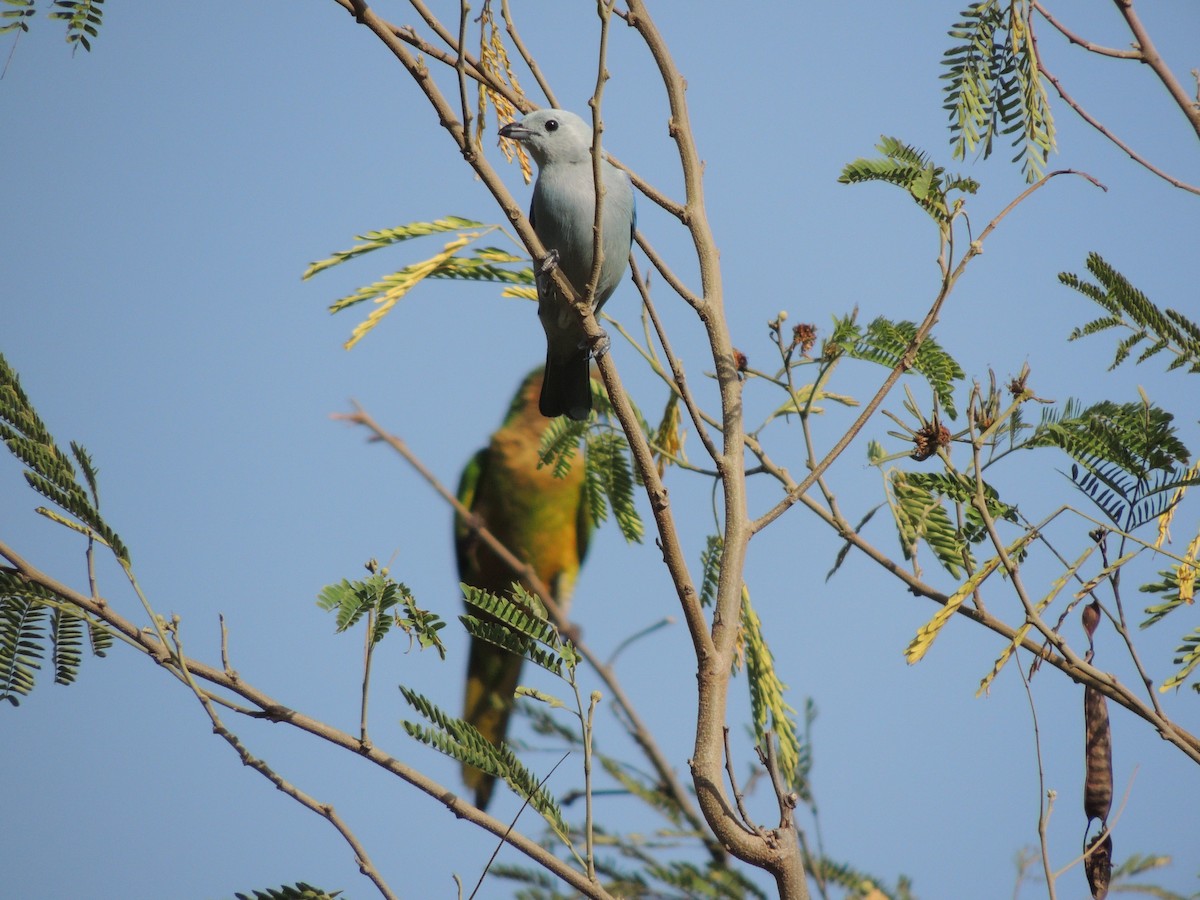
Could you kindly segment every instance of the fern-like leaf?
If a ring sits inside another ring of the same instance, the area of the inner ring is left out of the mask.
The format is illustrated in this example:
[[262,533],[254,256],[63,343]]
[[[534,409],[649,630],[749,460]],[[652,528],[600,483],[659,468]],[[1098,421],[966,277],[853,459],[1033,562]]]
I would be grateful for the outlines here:
[[546,618],[546,612],[540,600],[515,581],[511,588],[511,598],[502,597],[466,584],[461,585],[466,603],[481,612],[482,616],[459,616],[461,620],[472,635],[508,650],[563,678],[563,669],[568,670],[568,680],[581,659],[573,643],[562,636]]
[[0,28],[0,34],[16,30],[28,33],[29,29],[28,20],[32,18],[36,12],[35,5],[37,0],[3,0],[6,4],[12,8],[0,11]]
[[648,873],[664,885],[672,889],[670,893],[658,891],[649,896],[678,896],[692,898],[760,898],[766,900],[767,894],[734,869],[712,865],[701,867],[689,862],[672,861],[665,863],[653,863],[647,867]]
[[561,839],[570,847],[570,832],[561,811],[551,795],[539,781],[516,757],[506,744],[499,747],[492,744],[469,723],[448,715],[427,699],[401,685],[400,689],[406,701],[424,718],[432,724],[432,728],[406,721],[402,723],[409,735],[456,760],[474,767],[505,782],[536,811],[542,816]]
[[1023,171],[1029,183],[1040,178],[1055,144],[1055,126],[1047,94],[1040,75],[1030,23],[1031,4],[1024,0],[981,0],[966,9],[948,34],[956,43],[944,54],[945,108],[949,114],[953,158],[962,159],[977,150],[984,159],[991,154],[996,136],[1013,134],[1012,145],[1018,149],[1013,161],[1021,161]]
[[59,448],[35,410],[21,386],[17,374],[0,354],[0,437],[14,456],[25,465],[25,480],[34,489],[81,523],[77,530],[94,536],[107,545],[122,562],[129,563],[129,552],[119,537],[105,522],[99,512],[95,468],[85,449],[72,442],[72,453],[83,469],[85,482],[91,490],[91,498],[80,484],[70,457]]
[[415,222],[393,228],[367,232],[355,238],[359,243],[347,250],[336,252],[326,259],[311,263],[302,276],[302,280],[308,279],[322,271],[370,252],[414,238],[452,231],[486,227],[484,223],[456,216],[449,216],[430,222]]
[[342,890],[328,892],[310,885],[304,882],[298,882],[293,885],[286,885],[276,889],[255,890],[250,893],[235,892],[234,897],[238,900],[334,900],[342,895]]
[[55,683],[62,685],[69,685],[75,681],[81,661],[81,654],[83,627],[81,617],[65,608],[60,607],[53,610],[51,617],[51,639],[52,653],[51,660],[55,673]]
[[1079,411],[1074,415],[1042,423],[1029,446],[1057,446],[1075,460],[1068,477],[1121,529],[1132,530],[1162,515],[1175,501],[1175,491],[1198,482],[1188,471],[1189,450],[1177,436],[1173,415],[1154,405],[1144,395],[1139,401],[1125,404],[1104,401]]
[[[870,323],[854,342],[847,345],[846,350],[851,357],[876,363],[887,368],[894,368],[900,364],[916,335],[917,325],[907,321],[894,322],[881,316]],[[955,383],[965,378],[961,367],[932,337],[926,337],[918,349],[912,368],[926,379],[938,400],[939,408],[951,419],[958,417],[953,395]]]
[[[1177,656],[1173,659],[1174,665],[1182,666],[1160,686],[1159,691],[1164,692],[1179,687],[1189,678],[1200,663],[1200,627],[1183,637],[1182,644],[1176,649]],[[1193,689],[1200,693],[1200,680],[1192,684]]]
[[757,745],[762,747],[772,734],[778,742],[778,757],[780,773],[789,787],[795,789],[801,782],[802,769],[801,765],[802,745],[795,719],[796,710],[783,698],[788,687],[778,678],[771,652],[764,637],[761,622],[751,603],[749,591],[743,586],[742,596],[741,621],[745,651],[747,684],[750,692],[752,719]]
[[955,578],[961,577],[965,566],[971,559],[968,547],[951,520],[939,497],[919,482],[912,479],[909,473],[897,470],[892,472],[889,480],[895,502],[894,513],[905,557],[910,559],[915,555],[917,540],[923,541],[930,547],[941,565]]
[[392,580],[385,569],[376,571],[373,563],[368,566],[372,573],[368,578],[355,581],[343,580],[322,589],[316,601],[319,608],[335,614],[335,628],[337,633],[343,633],[356,625],[368,614],[374,615],[370,643],[373,647],[382,641],[394,626],[418,641],[422,649],[435,648],[441,658],[445,659],[445,647],[438,634],[446,623],[437,615],[419,607],[409,588],[402,583]]
[[[568,474],[572,465],[576,462],[579,444],[587,430],[588,422],[573,420],[565,416],[559,416],[551,421],[543,433],[539,445],[539,467],[551,465],[555,478],[563,478]],[[514,401],[514,406],[525,399],[519,395]]]
[[708,607],[714,603],[717,591],[720,571],[720,564],[723,551],[723,539],[718,535],[709,535],[706,539],[706,545],[701,557],[700,601],[702,606]]
[[19,705],[19,696],[29,695],[35,684],[35,672],[40,669],[46,641],[45,624],[47,609],[39,600],[34,591],[20,591],[0,586],[0,701],[6,700],[14,706]]
[[1190,373],[1200,373],[1200,326],[1174,309],[1160,309],[1142,292],[1098,254],[1093,252],[1088,255],[1086,266],[1094,282],[1073,273],[1059,273],[1059,281],[1103,308],[1109,314],[1073,330],[1069,336],[1069,340],[1075,340],[1115,328],[1124,328],[1131,333],[1118,343],[1110,370],[1127,360],[1139,343],[1148,343],[1135,361],[1139,364],[1163,352],[1174,357],[1167,370],[1187,366]]
[[951,191],[974,194],[978,189],[978,183],[972,179],[956,175],[948,175],[944,169],[931,162],[926,154],[894,138],[883,136],[876,148],[884,156],[872,159],[860,158],[846,165],[838,179],[840,183],[852,184],[880,181],[898,186],[908,191],[914,201],[941,226],[949,223],[957,201],[949,196]]
[[90,53],[91,47],[89,39],[97,37],[103,16],[103,0],[55,0],[54,5],[60,10],[49,12],[49,18],[63,20],[67,23],[66,41],[74,47],[81,46]]
[[586,474],[585,487],[593,523],[598,525],[605,521],[610,507],[627,542],[640,542],[645,530],[634,504],[635,481],[626,452],[625,436],[609,431],[590,434],[585,446]]

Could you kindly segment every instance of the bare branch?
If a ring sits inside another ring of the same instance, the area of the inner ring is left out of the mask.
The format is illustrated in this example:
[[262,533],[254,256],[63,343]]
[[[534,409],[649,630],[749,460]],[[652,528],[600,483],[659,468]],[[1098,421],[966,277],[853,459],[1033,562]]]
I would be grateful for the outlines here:
[[1135,39],[1140,55],[1141,61],[1150,67],[1166,88],[1168,92],[1187,118],[1198,138],[1200,138],[1200,104],[1193,102],[1165,61],[1160,55],[1151,37],[1134,9],[1133,0],[1113,0],[1126,22]]
[[1047,10],[1039,0],[1034,0],[1032,6],[1046,21],[1063,35],[1071,43],[1077,45],[1094,54],[1115,58],[1138,61],[1142,60],[1142,55],[1137,49],[1123,50],[1111,48],[1095,44],[1081,37],[1066,27]]
[[1178,179],[1151,163],[1135,151],[1088,112],[1066,91],[1060,80],[1047,69],[1040,55],[1038,59],[1038,70],[1055,88],[1060,97],[1086,122],[1123,151],[1133,160],[1172,185],[1186,191],[1200,195],[1200,187],[1189,184]]
[[[15,574],[47,590],[106,623],[119,637],[185,683],[188,676],[205,682],[239,697],[253,708],[245,714],[290,726],[362,757],[413,786],[448,809],[455,816],[468,821],[499,837],[585,896],[611,900],[611,896],[597,884],[534,841],[457,796],[450,789],[374,746],[366,745],[358,738],[287,706],[242,679],[234,680],[222,670],[191,658],[175,659],[174,648],[166,645],[153,630],[141,629],[106,605],[58,581],[30,564],[4,543],[0,541],[0,555],[9,561]],[[229,703],[204,691],[213,701]]]

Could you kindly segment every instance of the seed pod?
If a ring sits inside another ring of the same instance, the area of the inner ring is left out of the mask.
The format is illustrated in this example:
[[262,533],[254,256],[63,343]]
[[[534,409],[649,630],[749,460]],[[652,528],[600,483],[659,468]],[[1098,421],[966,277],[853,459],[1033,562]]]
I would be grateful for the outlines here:
[[[1111,833],[1104,836],[1100,846],[1095,848],[1085,859],[1084,866],[1092,896],[1096,900],[1105,900],[1108,893],[1112,867],[1112,844]],[[1089,851],[1095,846],[1100,839],[1099,835],[1087,846]]]
[[1111,806],[1113,786],[1111,732],[1106,699],[1102,694],[1089,686],[1085,686],[1084,699],[1085,731],[1085,766],[1084,807],[1089,823],[1094,818],[1105,824]]
[[1081,614],[1083,626],[1090,642],[1100,621],[1101,616],[1100,607],[1098,601],[1094,601],[1084,606]]

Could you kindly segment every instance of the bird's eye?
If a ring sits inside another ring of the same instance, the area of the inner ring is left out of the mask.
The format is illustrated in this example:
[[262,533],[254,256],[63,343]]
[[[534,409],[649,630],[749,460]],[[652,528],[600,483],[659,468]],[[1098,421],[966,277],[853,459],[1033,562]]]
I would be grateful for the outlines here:
[[548,132],[552,132],[557,130],[559,126],[559,122],[554,119],[550,119],[545,122],[545,127]]

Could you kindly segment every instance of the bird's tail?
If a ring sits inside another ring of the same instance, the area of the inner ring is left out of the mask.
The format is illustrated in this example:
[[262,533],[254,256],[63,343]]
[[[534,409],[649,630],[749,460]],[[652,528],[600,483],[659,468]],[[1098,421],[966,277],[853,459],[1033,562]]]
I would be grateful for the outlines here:
[[544,378],[539,401],[539,412],[550,419],[564,414],[577,421],[586,419],[592,407],[588,350],[581,348],[568,356],[556,358],[547,353]]
[[[464,719],[475,727],[486,740],[499,747],[504,742],[515,699],[515,694],[523,661],[521,657],[474,637],[471,641],[465,697]],[[462,772],[464,783],[475,792],[475,805],[481,809],[486,809],[494,787],[494,777],[464,763]]]

